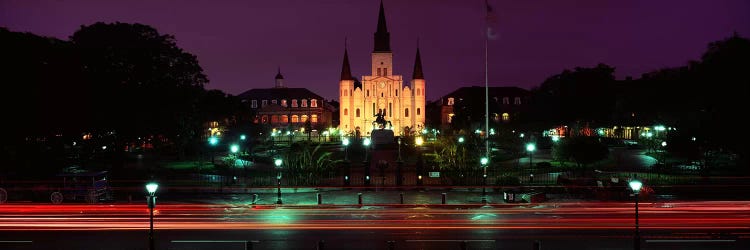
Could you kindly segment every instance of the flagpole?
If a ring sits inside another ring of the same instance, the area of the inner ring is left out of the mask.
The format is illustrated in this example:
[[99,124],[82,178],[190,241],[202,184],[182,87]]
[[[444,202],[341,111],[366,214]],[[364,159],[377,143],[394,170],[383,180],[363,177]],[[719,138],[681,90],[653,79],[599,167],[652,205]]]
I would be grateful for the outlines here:
[[[488,160],[490,155],[489,140],[489,110],[488,105],[489,101],[488,86],[488,47],[489,27],[489,18],[490,12],[489,14],[490,9],[489,5],[487,1],[486,2],[487,11],[486,15],[487,15],[485,22],[486,27],[485,42],[485,124],[486,156]],[[485,175],[486,173],[486,167],[485,169]]]

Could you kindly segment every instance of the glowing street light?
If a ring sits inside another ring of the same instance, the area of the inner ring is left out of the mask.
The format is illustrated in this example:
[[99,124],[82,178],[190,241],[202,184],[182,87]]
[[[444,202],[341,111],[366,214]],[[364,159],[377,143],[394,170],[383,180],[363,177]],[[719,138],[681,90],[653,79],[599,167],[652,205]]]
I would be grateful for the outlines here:
[[283,162],[282,159],[278,158],[274,160],[274,163],[278,171],[277,174],[277,200],[276,204],[282,204],[281,191],[280,187],[281,183],[282,174],[281,171],[281,167]]
[[552,136],[552,141],[554,142],[558,142],[560,140],[559,136],[555,135]]
[[486,184],[487,174],[486,172],[487,166],[489,159],[486,157],[482,157],[480,160],[481,167],[483,168],[483,177],[482,196],[482,203],[485,204],[487,203],[486,188]]
[[529,143],[526,145],[526,149],[529,153],[529,163],[530,169],[532,166],[533,156],[533,152],[534,152],[536,148],[535,149],[535,144],[531,143]]
[[156,203],[156,198],[155,193],[158,188],[158,184],[156,183],[150,183],[146,185],[146,189],[148,193],[147,202],[150,212],[150,217],[149,222],[150,220],[149,241],[149,249],[151,250],[155,249],[154,246],[154,241],[153,237],[154,231],[153,222],[154,210]]
[[365,151],[365,155],[364,162],[367,162],[368,160],[368,151],[369,147],[371,144],[371,140],[370,138],[366,138],[363,140],[363,144]]
[[240,140],[244,140],[242,141],[246,140],[246,135],[242,134],[241,136],[240,134]]
[[208,143],[212,146],[216,146],[220,140],[216,137],[213,136],[208,139]]
[[425,142],[424,141],[422,137],[418,137],[416,138],[415,139],[415,144],[418,146],[423,146],[421,145]]
[[458,140],[459,143],[463,143],[465,141],[464,137],[459,137]]
[[240,147],[239,146],[238,144],[232,144],[230,147],[230,151],[231,153],[235,153],[239,152]]
[[640,250],[640,242],[639,227],[638,206],[639,194],[642,187],[642,183],[638,180],[634,179],[629,182],[629,185],[633,192],[635,197],[635,228],[634,245],[634,249],[636,250]]
[[342,143],[345,149],[345,161],[348,161],[348,146],[350,143],[349,138],[343,138]]

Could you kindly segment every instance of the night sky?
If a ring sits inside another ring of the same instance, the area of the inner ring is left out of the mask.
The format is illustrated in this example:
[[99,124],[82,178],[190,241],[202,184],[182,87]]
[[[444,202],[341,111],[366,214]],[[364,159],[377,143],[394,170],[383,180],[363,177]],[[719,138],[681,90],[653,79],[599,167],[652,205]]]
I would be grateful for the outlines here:
[[[81,26],[98,22],[136,22],[153,26],[161,33],[175,35],[179,47],[197,56],[210,81],[207,89],[219,89],[235,95],[252,88],[273,87],[276,70],[279,65],[289,87],[306,87],[328,99],[336,98],[343,54],[344,38],[348,37],[349,55],[354,76],[369,74],[369,64],[377,18],[379,0],[128,0],[122,1],[86,0],[0,0],[0,25],[12,30],[65,39]],[[709,42],[729,37],[734,30],[744,37],[750,36],[750,0],[638,0],[616,1],[588,0],[565,1],[555,0],[489,0],[497,17],[493,24],[498,34],[489,44],[490,86],[517,86],[528,89],[538,85],[549,76],[577,66],[592,67],[601,62],[615,67],[618,80],[630,76],[637,78],[643,73],[660,68],[686,65],[688,60],[698,60]],[[484,85],[484,0],[384,0],[394,59],[394,73],[404,75],[407,83],[411,77],[418,37],[429,99],[433,100],[461,86]]]

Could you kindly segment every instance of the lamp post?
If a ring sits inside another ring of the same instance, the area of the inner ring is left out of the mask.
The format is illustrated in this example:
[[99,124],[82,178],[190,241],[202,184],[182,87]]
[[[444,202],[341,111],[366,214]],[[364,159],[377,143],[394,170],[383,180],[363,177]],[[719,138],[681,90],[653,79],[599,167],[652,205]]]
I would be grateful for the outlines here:
[[398,161],[400,162],[402,161],[401,154],[401,150],[400,152],[401,146],[401,139],[399,136],[398,141]]
[[345,149],[345,161],[348,161],[348,146],[350,142],[348,138],[343,138],[342,143]]
[[642,186],[642,184],[639,180],[635,179],[634,179],[629,182],[629,185],[632,190],[634,194],[635,200],[635,226],[634,245],[634,249],[636,250],[640,250],[640,243],[639,224],[638,207],[639,193]]
[[212,136],[210,138],[209,136],[208,142],[211,147],[211,164],[213,164],[214,163],[215,147],[216,146],[218,145],[219,141],[218,137]]
[[281,188],[280,190],[282,174],[281,171],[281,167],[283,162],[282,159],[276,159],[275,158],[274,163],[277,169],[277,199],[276,204],[283,204],[281,196]]
[[528,151],[529,155],[529,167],[532,168],[533,157],[533,153],[535,150],[535,144],[533,143],[528,143],[526,146],[526,150]]
[[149,241],[149,248],[150,250],[154,250],[154,241],[153,237],[154,231],[153,223],[154,211],[156,200],[156,196],[154,195],[156,191],[158,188],[158,184],[156,183],[150,183],[145,186],[147,187],[146,188],[148,193],[147,202],[150,212],[150,217],[149,222],[150,220]]
[[480,160],[481,166],[483,169],[483,175],[482,194],[482,203],[485,204],[487,203],[486,190],[487,169],[488,160],[490,160],[486,157],[482,157]]
[[662,165],[663,163],[665,167],[666,165],[666,149],[667,143],[666,141],[662,141],[661,143],[662,149],[661,156],[662,154]]
[[365,151],[365,157],[364,161],[367,162],[368,160],[368,149],[371,143],[371,139],[370,138],[366,138],[363,140],[363,144]]

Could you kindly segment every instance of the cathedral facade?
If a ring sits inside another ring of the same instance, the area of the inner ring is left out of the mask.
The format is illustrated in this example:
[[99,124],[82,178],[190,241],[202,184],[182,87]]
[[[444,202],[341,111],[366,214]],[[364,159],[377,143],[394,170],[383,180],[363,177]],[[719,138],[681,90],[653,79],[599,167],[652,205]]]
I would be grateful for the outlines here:
[[[339,129],[346,133],[361,136],[370,136],[373,129],[392,129],[395,135],[401,135],[409,131],[420,131],[424,128],[425,118],[425,82],[423,74],[419,49],[417,48],[412,78],[409,84],[405,86],[403,76],[395,74],[393,63],[393,54],[390,48],[390,35],[387,29],[383,4],[381,1],[379,13],[377,29],[374,35],[374,49],[371,56],[371,74],[362,76],[360,83],[352,75],[346,48],[344,54],[340,83],[339,101],[340,99],[340,122]],[[390,122],[383,126],[374,122],[379,116]]]

